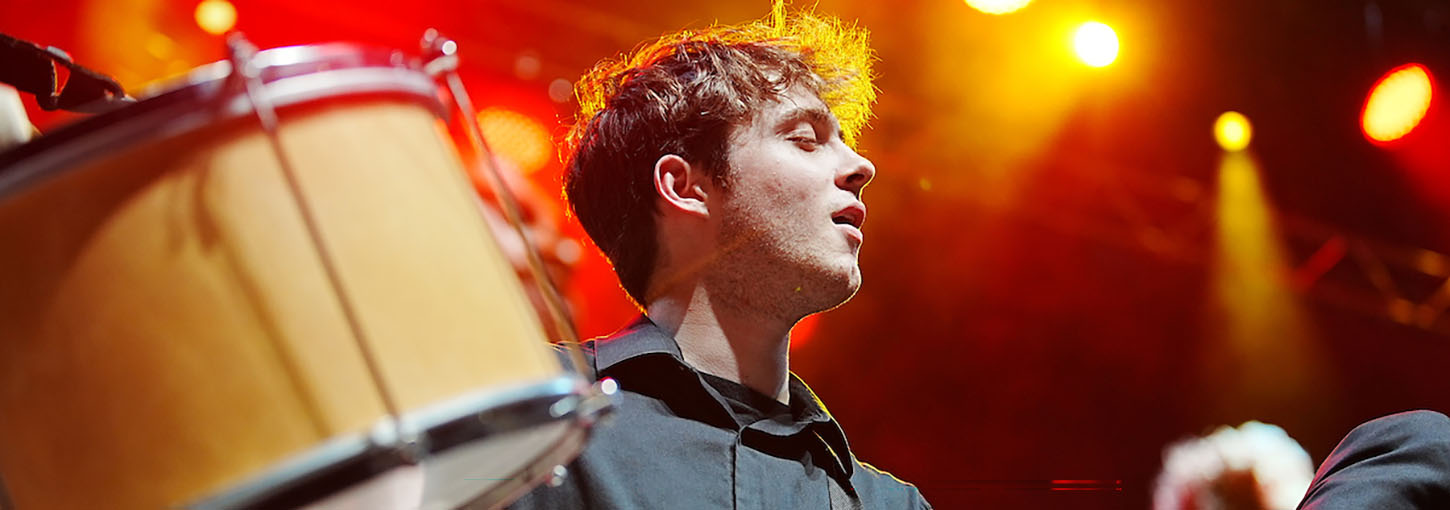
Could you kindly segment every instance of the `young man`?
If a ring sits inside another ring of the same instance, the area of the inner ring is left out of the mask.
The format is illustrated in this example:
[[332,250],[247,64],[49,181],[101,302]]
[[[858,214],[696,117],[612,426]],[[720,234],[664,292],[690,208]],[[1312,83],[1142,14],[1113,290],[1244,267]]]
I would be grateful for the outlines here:
[[619,382],[621,397],[613,419],[598,428],[560,487],[538,487],[515,503],[514,508],[930,508],[916,488],[855,459],[840,427],[806,385],[788,371],[789,331],[802,317],[836,307],[854,296],[862,281],[857,260],[866,210],[859,196],[876,169],[852,148],[874,102],[866,31],[810,14],[786,16],[779,6],[769,21],[668,35],[615,62],[605,62],[583,78],[577,87],[582,112],[570,138],[565,189],[576,217],[612,263],[623,287],[646,313],[630,326],[587,347],[595,377],[611,377]]

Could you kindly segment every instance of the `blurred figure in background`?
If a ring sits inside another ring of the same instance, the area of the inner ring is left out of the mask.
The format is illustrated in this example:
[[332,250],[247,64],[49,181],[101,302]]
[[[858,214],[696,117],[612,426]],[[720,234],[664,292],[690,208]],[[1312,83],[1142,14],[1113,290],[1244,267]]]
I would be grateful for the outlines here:
[[1157,480],[1153,500],[1153,510],[1285,510],[1294,508],[1305,493],[1313,476],[1313,464],[1307,452],[1280,427],[1251,420],[1237,428],[1223,426],[1208,436],[1183,440],[1165,448],[1163,468]]

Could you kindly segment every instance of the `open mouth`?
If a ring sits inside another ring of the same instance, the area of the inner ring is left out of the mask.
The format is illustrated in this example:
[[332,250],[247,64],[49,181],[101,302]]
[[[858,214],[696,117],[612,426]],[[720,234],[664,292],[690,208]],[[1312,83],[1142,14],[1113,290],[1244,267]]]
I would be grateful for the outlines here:
[[848,225],[860,230],[865,218],[865,211],[864,207],[858,203],[847,207],[833,214],[832,219],[833,223],[841,225]]

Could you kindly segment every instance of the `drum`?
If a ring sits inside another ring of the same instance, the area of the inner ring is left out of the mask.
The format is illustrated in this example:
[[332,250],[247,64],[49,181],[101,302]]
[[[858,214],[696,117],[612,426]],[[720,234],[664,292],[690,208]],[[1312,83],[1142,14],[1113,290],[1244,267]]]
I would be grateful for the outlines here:
[[[473,500],[497,503],[521,492],[579,452],[587,433],[587,384],[563,368],[485,222],[446,131],[439,86],[417,60],[399,53],[343,44],[270,49],[254,55],[253,96],[228,61],[212,64],[128,106],[86,119],[0,155],[0,500],[19,509],[325,507],[330,498],[366,494],[368,482],[387,482],[398,506],[448,509]],[[275,139],[258,120],[258,98],[276,110]]]

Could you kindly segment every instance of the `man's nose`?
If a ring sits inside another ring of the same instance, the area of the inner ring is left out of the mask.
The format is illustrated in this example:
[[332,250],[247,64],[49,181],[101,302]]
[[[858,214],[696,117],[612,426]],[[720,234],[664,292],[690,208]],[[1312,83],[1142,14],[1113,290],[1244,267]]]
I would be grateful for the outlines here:
[[836,184],[839,188],[851,191],[854,195],[859,196],[863,188],[874,178],[876,172],[873,162],[848,148],[849,154],[848,162],[844,164],[836,180]]

